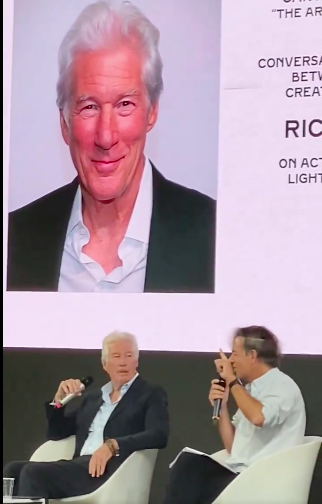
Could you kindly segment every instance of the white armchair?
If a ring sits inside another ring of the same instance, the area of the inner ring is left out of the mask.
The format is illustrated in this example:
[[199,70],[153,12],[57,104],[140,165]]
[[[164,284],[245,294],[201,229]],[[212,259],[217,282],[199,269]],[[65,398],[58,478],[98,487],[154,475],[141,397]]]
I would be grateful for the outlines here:
[[[245,470],[235,479],[231,482],[215,500],[212,504],[283,504],[287,503],[298,504],[307,504],[311,482],[319,450],[321,446],[322,438],[317,436],[305,437],[303,444],[288,449],[282,450],[276,453],[258,460]],[[222,450],[212,455],[213,460],[224,460],[228,456],[226,451]]]
[[[67,498],[59,500],[51,500],[51,503],[94,504],[130,504],[148,504],[151,483],[158,450],[145,450],[133,453],[102,486],[93,493],[81,496]],[[73,455],[75,447],[75,437],[73,436],[67,439],[59,441],[49,441],[40,446],[34,453],[30,459],[31,461],[46,462],[55,461],[61,459],[71,459]]]

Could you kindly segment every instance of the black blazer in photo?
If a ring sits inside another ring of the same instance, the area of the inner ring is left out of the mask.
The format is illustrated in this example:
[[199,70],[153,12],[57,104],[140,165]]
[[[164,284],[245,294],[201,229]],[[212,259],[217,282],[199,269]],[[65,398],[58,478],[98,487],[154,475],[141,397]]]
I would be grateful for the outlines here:
[[[216,201],[194,190],[189,189],[167,180],[153,166],[153,203],[144,292],[214,293],[214,286],[216,207]],[[79,182],[77,177],[73,182],[9,214],[8,243],[7,291],[27,291],[50,292],[58,291],[59,277],[66,235],[73,204]]]

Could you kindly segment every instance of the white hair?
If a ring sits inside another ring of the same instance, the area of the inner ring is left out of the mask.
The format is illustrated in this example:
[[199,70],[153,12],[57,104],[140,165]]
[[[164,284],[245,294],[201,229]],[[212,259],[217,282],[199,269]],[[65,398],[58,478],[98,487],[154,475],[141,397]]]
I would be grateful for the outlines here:
[[162,70],[163,66],[158,47],[160,34],[158,30],[139,9],[129,2],[117,3],[113,0],[97,2],[86,7],[81,13],[63,39],[59,51],[59,77],[57,85],[57,105],[65,116],[68,109],[68,103],[72,88],[72,67],[75,56],[82,52],[100,50],[111,46],[119,40],[124,40],[131,44],[138,43],[145,58],[142,70],[142,80],[147,90],[148,100],[150,105],[156,104],[163,89]]
[[108,360],[109,352],[109,345],[114,342],[122,340],[128,341],[132,343],[132,346],[134,357],[137,358],[139,357],[139,351],[137,341],[134,335],[130,333],[118,331],[116,330],[104,338],[102,346],[102,350],[101,359],[103,364]]

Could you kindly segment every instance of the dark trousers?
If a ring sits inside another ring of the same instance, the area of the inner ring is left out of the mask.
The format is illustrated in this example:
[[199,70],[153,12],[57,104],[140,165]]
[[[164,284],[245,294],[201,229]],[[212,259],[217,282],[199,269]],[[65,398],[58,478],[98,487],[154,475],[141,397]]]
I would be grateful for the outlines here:
[[220,465],[220,464],[207,457],[189,453],[182,453],[170,471],[170,476],[165,498],[164,504],[211,504],[225,488],[236,476],[236,475]]
[[6,465],[3,472],[3,476],[15,478],[14,495],[19,496],[41,497],[49,499],[57,499],[76,496],[90,493],[94,491],[104,483],[115,471],[119,466],[121,462],[118,457],[112,458],[108,463],[105,473],[100,477],[91,477],[88,472],[90,456],[83,456],[72,460],[62,460],[55,462],[12,462]]

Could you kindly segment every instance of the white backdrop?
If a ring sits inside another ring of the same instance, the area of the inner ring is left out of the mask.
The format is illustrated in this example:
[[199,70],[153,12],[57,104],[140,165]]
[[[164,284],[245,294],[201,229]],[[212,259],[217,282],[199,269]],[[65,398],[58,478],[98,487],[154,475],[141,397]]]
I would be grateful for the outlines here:
[[[164,66],[164,92],[161,97],[159,118],[155,128],[148,134],[146,153],[157,167],[167,178],[215,198],[217,181],[220,45],[220,0],[204,0],[199,4],[198,0],[164,0],[160,1],[138,0],[134,2],[160,30],[160,51]],[[71,181],[76,175],[68,150],[61,137],[58,110],[56,106],[56,84],[58,76],[58,48],[64,36],[81,11],[91,0],[15,0],[13,56],[13,68],[9,197],[9,209],[13,210]]]
[[[285,91],[291,86],[315,88],[314,82],[292,83],[292,72],[321,69],[321,64],[315,67],[293,66],[294,62],[282,68],[260,69],[259,59],[318,55],[321,50],[321,15],[306,15],[308,8],[322,7],[322,2],[287,2],[283,0],[224,0],[222,11],[221,95],[220,112],[216,281],[216,295],[178,294],[138,294],[124,295],[41,293],[4,293],[4,346],[19,346],[99,348],[103,335],[117,327],[136,333],[141,348],[153,350],[214,351],[221,345],[228,350],[229,336],[234,327],[249,324],[266,324],[281,340],[284,352],[322,354],[321,320],[322,254],[321,218],[322,212],[322,195],[320,177],[322,170],[322,136],[285,137],[286,120],[322,120],[321,96],[288,98]],[[8,181],[8,145],[10,85],[10,53],[12,17],[12,4],[7,0],[5,27],[5,185]],[[280,168],[281,159],[295,159],[297,168]],[[311,183],[292,183],[300,173],[311,176]],[[317,167],[300,167],[304,158],[317,160]],[[312,130],[317,136],[322,129],[320,123],[316,121]],[[197,20],[198,10],[196,2],[195,16]],[[203,51],[208,55],[208,46]]]

